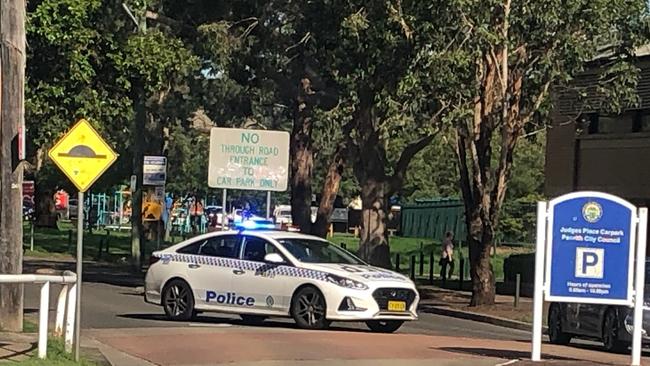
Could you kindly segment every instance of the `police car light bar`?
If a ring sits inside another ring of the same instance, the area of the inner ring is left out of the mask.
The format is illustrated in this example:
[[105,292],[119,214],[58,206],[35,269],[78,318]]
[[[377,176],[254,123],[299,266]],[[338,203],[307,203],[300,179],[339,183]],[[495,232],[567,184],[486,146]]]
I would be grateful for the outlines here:
[[269,221],[260,221],[246,220],[248,221],[243,221],[236,224],[235,227],[239,230],[267,230],[276,228],[275,224]]

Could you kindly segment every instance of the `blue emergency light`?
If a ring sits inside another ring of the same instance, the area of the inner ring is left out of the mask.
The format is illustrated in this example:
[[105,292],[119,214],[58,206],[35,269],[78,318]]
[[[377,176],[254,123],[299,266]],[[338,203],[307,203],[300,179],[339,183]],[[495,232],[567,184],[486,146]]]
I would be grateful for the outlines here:
[[266,220],[262,221],[263,220],[247,220],[235,224],[235,228],[239,230],[264,230],[275,229],[276,227],[274,223],[270,221]]

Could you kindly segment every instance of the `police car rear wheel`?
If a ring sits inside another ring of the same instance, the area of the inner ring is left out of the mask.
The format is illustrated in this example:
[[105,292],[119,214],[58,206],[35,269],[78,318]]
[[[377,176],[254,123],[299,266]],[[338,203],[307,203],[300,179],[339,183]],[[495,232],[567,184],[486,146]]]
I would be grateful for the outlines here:
[[326,312],[326,305],[325,300],[321,292],[317,289],[313,287],[305,287],[296,293],[292,300],[291,314],[299,328],[307,329],[324,329],[328,327],[330,322],[325,319]]
[[384,333],[392,333],[396,331],[403,325],[404,321],[394,320],[378,320],[374,321],[367,321],[366,324],[373,332]]
[[194,315],[194,300],[191,289],[187,283],[181,280],[174,280],[165,286],[163,294],[163,305],[166,316],[171,320],[182,321],[190,320]]

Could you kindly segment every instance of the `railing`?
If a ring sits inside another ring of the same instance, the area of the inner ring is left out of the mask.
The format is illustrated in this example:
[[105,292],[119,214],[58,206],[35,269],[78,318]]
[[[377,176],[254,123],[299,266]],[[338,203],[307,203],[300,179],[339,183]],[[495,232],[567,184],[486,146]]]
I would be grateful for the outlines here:
[[51,283],[63,285],[58,297],[56,314],[55,329],[54,334],[60,337],[64,332],[63,326],[65,321],[65,350],[72,353],[72,345],[74,333],[76,298],[77,291],[76,286],[77,277],[75,273],[70,271],[66,271],[61,275],[18,274],[0,274],[0,284],[37,283],[41,284],[40,295],[39,320],[38,345],[38,357],[42,359],[46,358],[47,348],[49,305],[49,292]]

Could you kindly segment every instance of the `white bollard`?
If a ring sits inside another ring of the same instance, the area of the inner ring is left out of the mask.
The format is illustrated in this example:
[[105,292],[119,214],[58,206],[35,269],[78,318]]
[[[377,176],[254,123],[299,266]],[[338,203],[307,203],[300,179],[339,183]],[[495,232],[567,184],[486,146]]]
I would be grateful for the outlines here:
[[50,282],[44,282],[41,287],[40,296],[39,321],[39,326],[38,357],[42,359],[46,357],[47,348],[48,324],[49,302],[49,292]]
[[66,303],[69,284],[63,284],[59,294],[56,312],[56,317],[55,330],[54,332],[55,336],[59,337],[63,336],[64,332],[63,330],[66,308]]
[[66,318],[65,337],[65,348],[66,352],[71,353],[73,348],[73,344],[75,324],[75,312],[77,291],[76,290],[76,283],[71,285],[68,291]]

